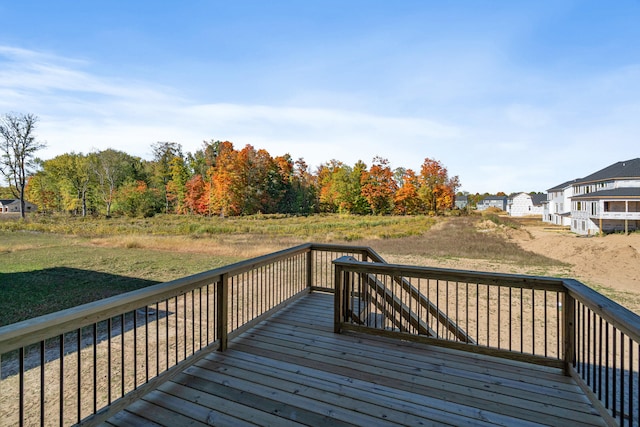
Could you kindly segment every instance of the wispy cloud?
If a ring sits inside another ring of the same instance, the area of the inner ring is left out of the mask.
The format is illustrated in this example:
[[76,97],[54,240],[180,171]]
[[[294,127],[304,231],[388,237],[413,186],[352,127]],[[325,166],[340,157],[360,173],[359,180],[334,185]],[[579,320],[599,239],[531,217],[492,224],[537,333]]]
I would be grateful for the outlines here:
[[[451,62],[461,66],[447,76],[447,67],[441,64],[422,76],[408,73],[410,83],[399,81],[389,90],[362,96],[337,89],[333,92],[303,86],[288,100],[257,102],[223,102],[213,99],[195,99],[186,95],[178,81],[172,86],[102,74],[99,65],[90,61],[0,45],[0,113],[11,111],[32,112],[41,118],[38,135],[49,144],[41,157],[48,158],[69,151],[83,152],[110,147],[148,158],[151,144],[157,141],[177,141],[188,151],[199,149],[204,139],[229,139],[239,147],[249,144],[266,149],[273,155],[290,154],[294,157],[304,157],[312,167],[334,158],[353,164],[358,159],[369,163],[375,154],[388,158],[394,167],[418,168],[426,156],[442,160],[452,175],[459,175],[464,189],[483,192],[544,190],[556,184],[593,171],[619,160],[639,156],[637,137],[640,132],[640,65],[627,65],[569,78],[504,67],[499,57],[477,54]],[[383,102],[394,102],[392,108],[381,108]],[[372,108],[366,108],[366,102],[375,103]]]

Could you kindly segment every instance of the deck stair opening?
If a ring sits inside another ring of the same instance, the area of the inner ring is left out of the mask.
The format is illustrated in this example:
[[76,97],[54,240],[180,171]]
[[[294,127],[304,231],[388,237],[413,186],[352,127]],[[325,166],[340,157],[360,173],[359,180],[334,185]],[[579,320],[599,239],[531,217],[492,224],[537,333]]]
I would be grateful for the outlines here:
[[[352,298],[352,304],[349,308],[353,319],[359,324],[375,328],[394,329],[404,332],[408,332],[408,324],[420,335],[438,337],[438,330],[445,330],[459,341],[474,344],[474,340],[470,336],[418,290],[405,278],[393,276],[392,281],[399,285],[409,300],[405,301],[395,294],[393,287],[388,286],[375,275],[366,273],[361,275],[360,281],[363,285],[354,294]],[[436,324],[435,329],[430,326],[416,311],[425,311]]]

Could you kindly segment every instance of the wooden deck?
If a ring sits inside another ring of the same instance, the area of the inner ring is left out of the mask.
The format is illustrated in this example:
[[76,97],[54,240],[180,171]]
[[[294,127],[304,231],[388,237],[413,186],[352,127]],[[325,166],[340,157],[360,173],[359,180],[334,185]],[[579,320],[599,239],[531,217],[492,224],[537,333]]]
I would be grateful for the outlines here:
[[524,426],[547,425],[567,426],[606,425],[573,380],[555,369],[425,345],[366,335],[333,333],[333,294],[312,293],[232,341],[226,353],[214,352],[108,420],[104,425],[123,426],[245,425],[378,426],[417,425],[492,426]]

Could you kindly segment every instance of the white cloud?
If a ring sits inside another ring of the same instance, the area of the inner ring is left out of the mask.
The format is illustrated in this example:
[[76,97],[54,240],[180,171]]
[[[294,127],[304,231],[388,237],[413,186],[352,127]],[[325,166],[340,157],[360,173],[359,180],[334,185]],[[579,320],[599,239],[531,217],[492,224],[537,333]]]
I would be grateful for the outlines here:
[[[373,113],[361,102],[332,103],[328,97],[316,104],[307,101],[304,107],[287,104],[281,100],[256,104],[187,99],[180,91],[180,81],[173,88],[103,75],[92,70],[97,64],[0,45],[0,113],[12,111],[33,113],[41,117],[37,135],[49,145],[40,157],[49,158],[64,152],[114,148],[142,157],[151,157],[151,144],[158,141],[181,142],[186,152],[200,149],[203,140],[215,139],[230,140],[239,148],[247,144],[266,149],[273,155],[291,154],[295,158],[304,157],[312,167],[334,158],[352,164],[359,159],[369,163],[375,154],[388,158],[394,167],[418,168],[426,156],[442,161],[452,175],[459,175],[464,189],[474,192],[521,191],[543,190],[561,182],[592,172],[618,160],[638,157],[637,136],[640,132],[638,92],[640,68],[631,66],[569,81],[538,78],[536,88],[527,87],[520,92],[515,86],[491,98],[491,89],[475,91],[468,100],[463,98],[465,91],[455,91],[455,97],[446,94],[458,84],[471,89],[478,81],[454,77],[433,88],[439,101],[428,99],[429,88],[419,88],[411,99],[411,105],[427,105],[413,115],[401,114],[402,108],[379,108],[387,99],[380,100]],[[492,81],[487,70],[499,69],[489,60],[478,72],[489,89],[514,70],[502,69]],[[523,75],[521,80],[530,81],[529,76]]]

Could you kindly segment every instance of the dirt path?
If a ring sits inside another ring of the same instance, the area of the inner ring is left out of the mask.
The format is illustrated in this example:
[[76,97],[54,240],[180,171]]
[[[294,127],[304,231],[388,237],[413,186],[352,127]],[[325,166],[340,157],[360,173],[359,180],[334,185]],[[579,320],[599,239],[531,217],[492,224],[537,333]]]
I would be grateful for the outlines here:
[[640,294],[640,234],[636,233],[627,236],[620,234],[614,234],[601,237],[579,237],[563,228],[549,226],[541,222],[535,223],[531,222],[526,224],[524,228],[531,237],[519,233],[512,238],[524,249],[566,262],[571,265],[571,275],[577,279],[589,284],[611,288],[620,291]]

